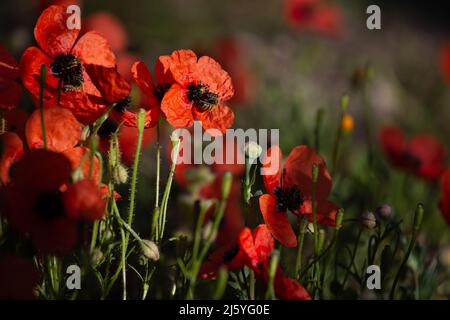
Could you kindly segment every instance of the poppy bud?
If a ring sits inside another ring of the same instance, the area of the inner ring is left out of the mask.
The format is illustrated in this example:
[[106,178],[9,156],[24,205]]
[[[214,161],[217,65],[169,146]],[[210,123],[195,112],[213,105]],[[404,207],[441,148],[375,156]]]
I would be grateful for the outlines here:
[[114,180],[116,184],[124,184],[127,182],[128,178],[128,173],[126,168],[121,164],[120,164],[115,168],[114,173]]
[[232,181],[232,175],[230,172],[226,172],[223,176],[222,181],[222,199],[227,199],[229,195],[231,189]]
[[325,241],[325,231],[324,229],[320,229],[319,231],[318,244],[318,251],[321,252],[323,248]]
[[385,219],[389,219],[391,217],[392,213],[392,209],[390,205],[388,204],[380,204],[376,209],[376,214]]
[[349,104],[349,96],[347,95],[343,95],[340,100],[340,105],[343,112],[346,112],[347,109]]
[[341,130],[345,133],[349,133],[353,130],[354,126],[353,118],[352,116],[348,114],[344,114],[341,121]]
[[139,109],[137,119],[137,127],[139,132],[142,132],[144,130],[145,124],[145,110],[143,109]]
[[336,221],[335,219],[336,225],[336,229],[339,230],[342,226],[344,213],[342,209],[339,209],[336,215]]
[[372,229],[376,227],[377,226],[377,222],[376,217],[373,212],[367,211],[360,216],[359,220],[362,225],[368,229]]
[[312,181],[313,183],[317,183],[318,179],[319,171],[319,166],[317,164],[313,164],[312,169]]
[[143,255],[144,256],[149,259],[154,261],[158,261],[160,257],[160,255],[159,250],[157,246],[153,241],[147,240],[142,240],[141,245],[141,251]]
[[94,268],[101,264],[104,258],[104,254],[103,253],[99,248],[95,248],[91,253],[90,257],[91,263]]
[[245,155],[247,156],[251,163],[261,155],[262,151],[262,149],[260,145],[253,141],[251,141],[247,143],[244,148]]
[[422,204],[418,204],[415,212],[414,219],[414,231],[418,231],[420,228],[423,221],[424,210]]

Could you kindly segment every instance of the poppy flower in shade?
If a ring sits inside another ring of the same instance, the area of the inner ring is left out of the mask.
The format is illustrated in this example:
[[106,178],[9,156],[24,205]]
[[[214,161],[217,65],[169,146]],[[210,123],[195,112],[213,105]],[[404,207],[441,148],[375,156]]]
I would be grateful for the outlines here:
[[103,198],[103,193],[91,179],[84,179],[76,182],[68,187],[67,191],[64,194],[64,204],[67,209],[66,213],[69,218],[76,220],[83,220],[89,222],[102,219],[104,217],[106,201],[98,201]]
[[334,36],[341,34],[342,24],[342,13],[340,8],[334,5],[332,5],[323,0],[285,0],[284,10],[286,19],[290,26],[298,30],[317,32],[325,35]]
[[281,162],[282,156],[281,151],[278,146],[274,146],[268,150],[263,163],[263,178],[265,187],[267,194],[262,195],[259,199],[260,208],[265,222],[275,239],[287,247],[295,247],[297,244],[296,236],[288,219],[287,211],[289,211],[298,216],[308,215],[309,220],[312,220],[312,190],[313,186],[312,177],[312,169],[314,164],[318,166],[319,172],[316,188],[315,198],[316,218],[318,223],[335,226],[335,218],[338,208],[335,204],[328,200],[332,187],[332,180],[326,167],[324,160],[312,149],[307,146],[298,146],[293,149],[287,158],[284,165],[284,169],[282,169]]
[[[91,75],[92,80],[100,91],[103,98],[108,105],[115,105],[109,115],[118,122],[128,126],[137,127],[137,113],[132,110],[134,108],[133,99],[131,93],[131,84],[118,72],[116,67],[112,68],[106,68],[99,66],[87,66],[88,73]],[[140,107],[146,110],[145,119],[145,129],[156,125],[160,115],[159,103],[155,97],[156,91],[148,87],[153,84],[150,73],[146,67],[142,62],[135,62],[131,68],[131,74],[132,78],[139,88],[141,95],[138,96]]]
[[[101,196],[92,192],[92,188],[89,188],[91,194],[84,200],[79,196],[75,196],[73,192],[81,192],[83,188],[78,183],[64,188],[69,182],[72,170],[70,161],[62,154],[43,149],[38,149],[25,154],[21,160],[17,161],[11,173],[11,181],[6,187],[3,194],[3,211],[12,228],[25,237],[30,238],[36,250],[42,254],[66,255],[76,246],[78,238],[78,224],[80,220],[91,221],[99,216],[97,207],[91,203],[104,201]],[[82,196],[86,196],[85,191]]]
[[[100,166],[100,162],[98,158],[94,156],[92,161],[91,159],[89,148],[83,146],[79,147],[76,147],[64,150],[62,154],[67,157],[71,165],[71,170],[75,170],[79,169],[81,174],[82,174],[82,178],[87,178],[91,179],[96,182],[99,182],[100,178],[100,173],[101,169]],[[89,176],[90,167],[91,169],[91,173]]]
[[279,299],[286,300],[312,300],[307,290],[299,283],[295,280],[284,275],[280,267],[278,267],[275,277],[274,282],[274,288],[275,294]]
[[22,88],[16,80],[20,77],[20,72],[19,67],[16,61],[13,56],[9,53],[7,49],[0,45],[0,110],[10,110],[16,108],[23,94]]
[[24,111],[18,108],[16,108],[11,110],[3,112],[2,114],[6,122],[6,131],[13,132],[17,134],[24,141],[26,140],[25,133],[25,128],[29,115]]
[[[47,149],[55,151],[63,151],[73,147],[78,143],[81,138],[82,130],[82,126],[73,115],[72,112],[66,109],[54,107],[55,108],[45,108],[43,113],[46,132]],[[37,108],[29,118],[26,124],[26,137],[28,145],[30,149],[43,148],[44,144],[41,121],[40,112]]]
[[85,65],[100,65],[106,67],[115,67],[115,57],[107,41],[99,34],[93,31],[88,32],[78,39],[80,29],[67,29],[66,22],[69,16],[64,7],[53,5],[43,11],[36,24],[34,31],[35,38],[40,48],[36,47],[30,47],[26,49],[20,60],[21,78],[24,85],[36,100],[39,98],[40,86],[40,73],[41,65],[45,64],[48,70],[46,80],[44,93],[45,105],[56,105],[58,101],[61,106],[71,110],[78,119],[85,124],[91,123],[105,110],[106,106],[99,103],[100,93],[95,87],[85,69]]
[[245,104],[251,102],[255,96],[255,87],[256,79],[250,68],[246,53],[242,45],[237,38],[231,37],[222,38],[218,43],[216,47],[217,57],[221,62],[228,72],[233,80],[234,89],[235,93],[230,102],[234,103]]
[[399,128],[389,127],[384,127],[380,133],[380,139],[381,145],[384,151],[393,165],[401,169],[405,170],[425,179],[434,180],[438,178],[445,168],[445,160],[447,152],[444,146],[437,141],[433,136],[426,134],[417,135],[408,141],[403,133]]
[[6,185],[9,181],[9,171],[12,164],[21,158],[23,154],[23,145],[22,141],[17,134],[10,132],[6,132],[0,136],[0,185]]
[[200,271],[201,277],[205,279],[215,279],[217,272],[221,266],[226,266],[228,270],[237,270],[247,266],[253,269],[258,275],[262,273],[274,248],[273,238],[265,225],[259,225],[253,232],[248,228],[242,229],[236,242],[223,246],[212,253],[203,264]]
[[449,225],[450,225],[450,168],[449,168],[445,170],[440,179],[440,183],[441,195],[439,205],[441,212],[443,216],[446,220]]
[[0,256],[0,300],[32,300],[36,298],[34,289],[38,286],[40,278],[38,271],[30,260],[18,256],[8,255]]
[[440,58],[440,62],[441,70],[443,76],[448,83],[450,83],[450,42],[444,45],[441,50]]
[[118,18],[111,14],[107,12],[97,12],[83,21],[83,31],[95,31],[102,35],[108,42],[111,46],[112,49],[116,52],[121,52],[125,50],[128,44],[128,36],[125,28],[122,23]]
[[223,104],[233,96],[234,91],[230,77],[227,72],[223,70],[219,63],[209,57],[205,56],[198,59],[195,53],[190,50],[179,50],[173,52],[170,58],[170,71],[175,82],[166,93],[161,103],[161,108],[168,122],[175,128],[187,128],[192,126],[195,119],[200,120],[204,129],[214,135],[220,134],[216,131],[223,132],[232,126],[234,119],[234,114],[232,110]]

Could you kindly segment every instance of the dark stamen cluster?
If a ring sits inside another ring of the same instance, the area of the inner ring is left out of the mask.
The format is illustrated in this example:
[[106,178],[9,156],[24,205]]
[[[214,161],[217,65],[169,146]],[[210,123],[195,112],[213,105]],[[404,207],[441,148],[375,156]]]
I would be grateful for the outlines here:
[[274,189],[274,193],[277,199],[276,207],[279,212],[283,212],[289,210],[294,212],[298,210],[299,206],[303,204],[304,200],[302,195],[299,189],[295,186],[293,187],[277,187]]
[[76,56],[69,53],[56,56],[55,60],[51,64],[50,68],[53,75],[54,76],[61,79],[62,83],[62,92],[77,91],[82,85],[84,81],[83,74],[83,67],[81,63]]
[[130,96],[127,97],[121,101],[117,102],[115,106],[116,110],[118,110],[120,112],[124,112],[130,108],[131,107],[131,103],[132,101]]
[[62,193],[58,190],[54,190],[46,192],[40,194],[36,200],[34,207],[35,212],[37,212],[43,219],[48,220],[53,220],[64,215],[64,206],[62,197]]
[[235,258],[239,251],[239,247],[236,243],[231,249],[226,252],[225,253],[223,257],[224,263],[226,263],[230,262]]
[[154,92],[155,97],[157,98],[160,104],[166,92],[170,89],[171,85],[172,84],[166,83],[164,84],[158,84]]
[[210,91],[209,91],[208,87],[200,83],[196,84],[192,84],[188,86],[188,91],[187,96],[190,101],[194,103],[194,106],[202,111],[209,111],[215,107],[218,103],[218,95]]

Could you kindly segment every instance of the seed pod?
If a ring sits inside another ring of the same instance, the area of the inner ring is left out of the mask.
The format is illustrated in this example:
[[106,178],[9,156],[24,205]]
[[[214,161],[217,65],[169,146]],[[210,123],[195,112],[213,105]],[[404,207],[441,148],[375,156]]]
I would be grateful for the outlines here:
[[121,164],[120,164],[115,168],[114,173],[114,182],[117,184],[125,184],[128,180],[128,173],[126,168]]
[[367,211],[361,215],[359,219],[360,223],[365,227],[368,229],[372,229],[376,227],[377,225],[377,221],[376,217],[374,213],[369,211]]

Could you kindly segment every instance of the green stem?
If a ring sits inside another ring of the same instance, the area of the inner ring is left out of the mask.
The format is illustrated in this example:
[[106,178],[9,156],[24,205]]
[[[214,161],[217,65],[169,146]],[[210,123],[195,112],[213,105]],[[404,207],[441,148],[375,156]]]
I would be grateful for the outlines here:
[[159,205],[160,189],[160,182],[161,160],[161,153],[160,130],[160,121],[158,120],[156,128],[157,132],[156,151],[156,171],[155,194],[155,202],[154,206],[152,223],[151,230],[151,236],[155,241],[158,236],[159,232],[159,228],[158,224],[160,211]]
[[298,241],[296,261],[295,266],[295,270],[297,279],[300,279],[302,260],[302,255],[304,243],[305,234],[307,223],[308,225],[307,219],[301,219],[299,225]]

